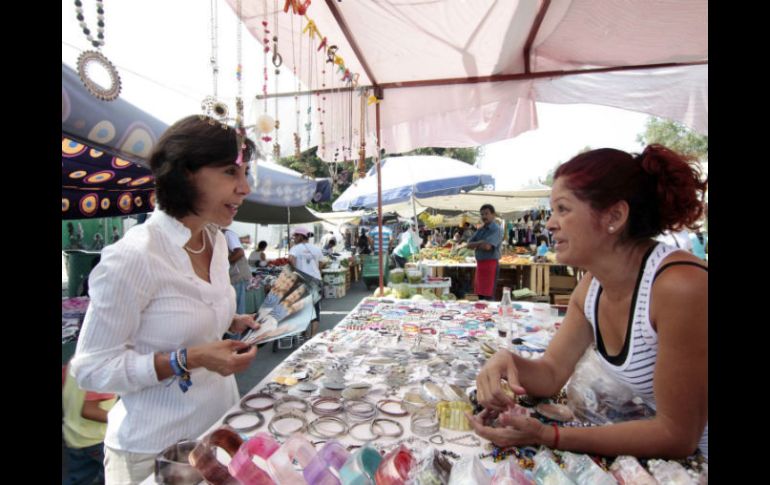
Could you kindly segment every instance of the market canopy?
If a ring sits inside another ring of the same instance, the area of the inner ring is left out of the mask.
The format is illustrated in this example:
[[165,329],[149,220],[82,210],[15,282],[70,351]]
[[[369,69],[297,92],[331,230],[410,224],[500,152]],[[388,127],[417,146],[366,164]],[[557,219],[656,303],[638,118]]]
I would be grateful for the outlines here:
[[[297,72],[307,91],[325,90],[314,115],[311,134],[300,133],[302,147],[319,145],[318,156],[329,162],[346,152],[355,156],[360,145],[357,127],[365,126],[365,142],[371,154],[377,124],[381,125],[381,145],[388,153],[400,153],[425,146],[442,147],[476,146],[511,138],[537,127],[536,102],[559,103],[592,103],[645,113],[678,121],[703,134],[708,134],[708,0],[658,0],[647,2],[629,2],[625,0],[547,0],[473,1],[435,0],[428,2],[312,2],[304,16],[272,11],[285,2],[267,5],[260,0],[242,0],[242,20],[256,40],[264,37],[262,21],[267,13],[272,31],[278,35],[284,70]],[[382,90],[377,123],[374,103],[366,108],[365,120],[361,120],[358,98],[348,92],[350,78],[357,79],[357,86]],[[295,93],[280,93],[282,127],[294,122]],[[352,123],[341,124],[339,106],[352,107]],[[280,145],[292,146],[293,130],[280,130]],[[307,47],[297,54],[292,53],[292,42],[299,46],[299,36]],[[317,52],[315,62],[310,62],[304,52]],[[227,0],[234,11],[239,0]],[[352,139],[348,129],[355,127]]]
[[[462,190],[469,190],[482,185],[494,184],[494,178],[471,165],[451,158],[435,156],[405,156],[387,158],[381,161],[382,204],[393,204],[412,200],[413,197],[418,198],[433,197],[458,193]],[[378,201],[378,178],[374,166],[368,173],[366,177],[355,182],[331,205],[335,211],[363,208],[376,208]]]
[[239,222],[261,224],[285,224],[289,223],[294,224],[314,222],[320,219],[315,215],[305,206],[295,207],[290,207],[261,204],[253,201],[247,200],[239,209],[234,219]]
[[[421,213],[427,210],[445,214],[455,214],[459,212],[478,212],[483,204],[492,204],[498,216],[504,216],[536,209],[540,209],[549,207],[550,188],[543,189],[508,191],[474,191],[453,195],[419,199],[415,201],[416,213]],[[404,217],[411,216],[413,211],[411,202],[404,202],[399,204],[383,205],[383,211],[395,212]]]

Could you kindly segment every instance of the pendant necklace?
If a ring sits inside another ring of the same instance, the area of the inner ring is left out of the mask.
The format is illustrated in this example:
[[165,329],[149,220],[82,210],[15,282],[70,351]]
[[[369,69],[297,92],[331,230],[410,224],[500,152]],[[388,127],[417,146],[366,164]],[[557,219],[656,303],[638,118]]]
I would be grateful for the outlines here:
[[[121,81],[117,70],[107,57],[101,53],[101,47],[105,46],[104,33],[104,17],[103,0],[96,0],[97,24],[97,38],[94,39],[85,21],[81,0],[75,0],[76,17],[83,32],[89,42],[96,50],[89,50],[82,52],[77,61],[77,70],[81,80],[90,94],[103,101],[112,101],[118,98],[121,90]],[[109,75],[110,85],[105,89],[88,75],[90,70],[95,65],[101,67]]]

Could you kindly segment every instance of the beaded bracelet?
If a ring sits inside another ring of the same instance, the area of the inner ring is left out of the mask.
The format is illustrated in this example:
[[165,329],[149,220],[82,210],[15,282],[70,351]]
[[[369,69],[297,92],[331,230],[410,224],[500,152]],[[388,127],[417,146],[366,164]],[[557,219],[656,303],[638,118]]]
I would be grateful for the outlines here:
[[[286,412],[278,413],[272,417],[268,425],[269,431],[274,435],[280,437],[288,437],[295,433],[302,433],[306,431],[307,427],[307,420],[304,415],[295,410]],[[275,423],[282,420],[286,420],[288,419],[293,419],[301,422],[301,426],[299,428],[290,431],[286,433],[282,433],[276,430]]]
[[[276,399],[273,395],[266,392],[258,392],[253,394],[248,395],[241,399],[240,403],[240,407],[245,411],[251,411],[260,412],[268,410],[273,408]],[[248,402],[254,399],[260,399],[258,398],[267,399],[271,401],[263,406],[257,406],[249,405]]]
[[[379,437],[392,437],[397,438],[403,435],[404,430],[402,425],[397,421],[391,419],[385,418],[375,418],[370,424],[370,431],[373,435],[375,434]],[[385,433],[382,427],[379,423],[383,423],[387,422],[397,426],[399,430],[397,433]],[[380,428],[381,432],[375,431],[375,427]]]
[[[260,412],[256,411],[237,411],[226,415],[223,421],[223,424],[231,427],[238,432],[249,432],[255,430],[259,428],[263,425],[265,421],[264,416]],[[258,420],[256,424],[242,427],[237,427],[231,424],[231,421],[238,417],[242,416],[255,416]]]
[[[346,435],[348,432],[349,428],[345,421],[338,417],[334,416],[322,416],[311,422],[308,426],[308,433],[316,437],[328,439],[337,438]],[[341,430],[332,434],[324,432],[318,426],[325,423],[334,423],[341,426]]]
[[308,411],[309,407],[306,401],[303,399],[288,395],[280,398],[276,400],[273,404],[273,408],[276,413],[286,413],[287,411],[280,409],[285,405],[290,402],[300,403],[302,405],[300,407],[292,406],[288,406],[291,411],[300,411],[304,413]]
[[[342,413],[344,408],[342,401],[336,397],[319,397],[311,402],[311,408],[313,413],[320,416],[333,416]],[[336,406],[330,408],[320,406],[325,403],[331,403]]]

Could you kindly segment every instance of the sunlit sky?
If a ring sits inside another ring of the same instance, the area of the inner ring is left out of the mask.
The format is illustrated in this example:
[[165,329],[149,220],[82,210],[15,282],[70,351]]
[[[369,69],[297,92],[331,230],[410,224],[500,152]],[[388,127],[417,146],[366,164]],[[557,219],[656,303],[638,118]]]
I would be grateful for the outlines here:
[[[212,77],[210,63],[210,2],[206,0],[133,0],[105,3],[105,45],[102,51],[119,70],[122,81],[122,98],[169,124],[186,115],[200,112],[200,101],[212,92]],[[486,145],[477,166],[495,176],[497,190],[511,190],[543,179],[557,163],[565,161],[585,147],[610,147],[639,152],[642,148],[636,141],[636,136],[643,131],[647,115],[608,107],[588,105],[558,105],[537,103],[539,129],[525,133],[513,139]],[[234,72],[236,63],[236,16],[224,0],[218,2],[219,18],[219,68],[218,89],[221,98],[232,103],[237,91]],[[81,50],[90,48],[76,18],[73,2],[62,2],[62,62],[74,67]],[[262,57],[256,41],[244,27],[243,33],[244,80],[243,91],[247,100],[261,89],[259,76]],[[85,0],[83,4],[85,20],[95,35],[96,29],[95,1]],[[248,101],[245,106],[247,119],[253,111]],[[290,90],[290,77],[288,73],[282,77]]]

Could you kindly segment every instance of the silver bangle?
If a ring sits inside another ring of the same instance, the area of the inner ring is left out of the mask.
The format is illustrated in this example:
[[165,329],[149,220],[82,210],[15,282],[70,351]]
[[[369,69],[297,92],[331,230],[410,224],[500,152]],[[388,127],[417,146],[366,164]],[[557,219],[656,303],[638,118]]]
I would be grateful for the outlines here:
[[411,420],[411,431],[418,436],[429,436],[439,432],[440,424],[436,416],[420,415]]
[[344,404],[344,409],[348,417],[357,418],[356,421],[364,420],[368,421],[376,416],[377,412],[376,406],[371,402],[363,400],[347,400]]
[[[377,402],[377,409],[384,414],[391,416],[397,417],[401,417],[409,415],[408,410],[407,410],[403,401],[401,400],[388,399],[384,399]],[[384,406],[390,403],[394,403],[399,405],[402,411],[398,412],[393,412],[385,410]]]
[[[276,398],[272,395],[268,393],[264,392],[258,392],[253,394],[247,395],[241,399],[240,403],[240,407],[245,411],[249,411],[260,412],[268,410],[273,408]],[[257,398],[268,399],[271,401],[269,404],[261,406],[256,406],[250,405],[247,403],[253,399],[259,399]]]
[[[372,433],[370,428],[371,422],[367,420],[368,421],[362,421],[352,425],[348,431],[349,436],[353,438],[358,441],[365,442],[369,442],[375,440],[381,436],[375,433]],[[363,438],[356,436],[353,431],[358,427],[366,425],[369,430],[371,437]]]
[[[370,433],[375,434],[379,437],[390,437],[397,438],[403,435],[404,430],[402,425],[397,421],[391,419],[385,418],[375,418],[370,424]],[[382,431],[382,427],[378,424],[382,422],[386,422],[391,423],[395,425],[399,428],[398,434],[379,432],[375,431],[375,426],[379,427]]]
[[[320,416],[333,416],[342,413],[344,408],[342,401],[338,398],[332,397],[319,397],[311,402],[311,408],[313,413]],[[320,406],[325,403],[332,403],[337,405],[331,408],[322,407]]]
[[[308,426],[308,433],[318,438],[331,439],[340,437],[346,435],[349,429],[345,421],[338,417],[334,416],[322,416],[311,422]],[[337,424],[341,426],[341,430],[333,434],[325,433],[318,428],[318,425],[324,423],[329,423],[329,422]]]
[[[309,407],[306,401],[300,398],[288,395],[280,398],[276,400],[273,404],[273,408],[276,413],[284,413],[292,411],[295,411],[304,413],[308,411]],[[301,404],[301,408],[293,406],[288,406],[288,411],[281,408],[289,402],[296,402]]]
[[[259,428],[264,424],[265,420],[264,416],[260,412],[256,411],[236,411],[224,417],[223,424],[232,427],[235,431],[240,432],[249,432],[255,430]],[[240,416],[254,416],[258,418],[258,422],[254,425],[242,427],[236,427],[229,422]]]
[[[297,432],[302,433],[306,431],[307,427],[307,420],[304,415],[295,410],[282,413],[278,413],[273,416],[268,425],[268,430],[274,435],[278,437],[288,437]],[[277,421],[292,419],[300,421],[302,423],[300,427],[285,434],[276,430],[275,425]]]

